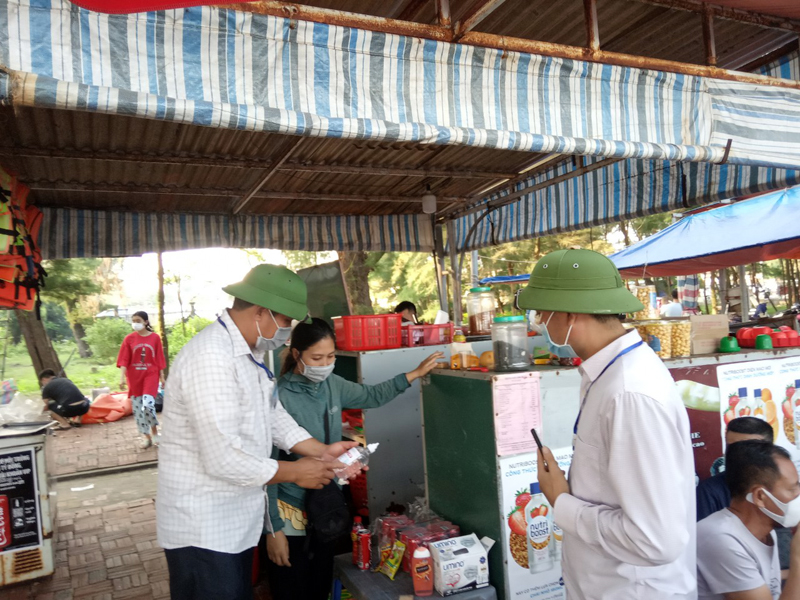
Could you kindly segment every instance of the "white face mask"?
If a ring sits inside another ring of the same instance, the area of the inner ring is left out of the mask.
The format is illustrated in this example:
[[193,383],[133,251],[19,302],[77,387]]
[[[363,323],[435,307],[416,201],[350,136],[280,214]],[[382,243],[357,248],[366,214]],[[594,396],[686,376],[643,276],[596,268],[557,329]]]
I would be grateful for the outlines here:
[[[761,488],[764,492],[784,514],[780,515],[772,512],[762,507],[758,507],[763,513],[771,518],[777,523],[787,528],[792,528],[800,524],[800,496],[785,504],[779,500],[767,490],[765,488]],[[746,500],[754,504],[752,492],[746,496]]]
[[327,379],[332,373],[335,367],[335,362],[326,366],[319,366],[307,365],[300,358],[300,362],[303,366],[303,376],[315,383],[320,383]]
[[137,332],[142,330],[146,328],[144,323],[134,322],[132,325],[133,330]]
[[552,340],[549,333],[548,326],[554,314],[552,311],[546,322],[534,325],[534,329],[544,338],[550,352],[560,358],[577,358],[577,354],[569,343],[568,344],[572,329],[570,324],[564,343],[559,344]]
[[259,336],[256,342],[255,350],[258,352],[265,352],[274,350],[284,345],[289,339],[291,335],[292,329],[291,327],[280,327],[275,319],[271,309],[269,313],[276,327],[276,331],[272,338],[266,338],[262,335],[259,322],[256,320],[257,331]]

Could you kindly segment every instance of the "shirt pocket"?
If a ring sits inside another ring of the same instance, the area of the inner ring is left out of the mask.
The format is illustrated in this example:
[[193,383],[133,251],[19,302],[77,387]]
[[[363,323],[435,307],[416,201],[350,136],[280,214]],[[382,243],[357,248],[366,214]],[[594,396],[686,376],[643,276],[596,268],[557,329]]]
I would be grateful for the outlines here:
[[569,481],[573,494],[584,500],[591,501],[598,500],[594,497],[603,487],[606,479],[607,463],[607,456],[605,450],[597,446],[588,443],[579,436],[575,436],[573,457],[569,473]]

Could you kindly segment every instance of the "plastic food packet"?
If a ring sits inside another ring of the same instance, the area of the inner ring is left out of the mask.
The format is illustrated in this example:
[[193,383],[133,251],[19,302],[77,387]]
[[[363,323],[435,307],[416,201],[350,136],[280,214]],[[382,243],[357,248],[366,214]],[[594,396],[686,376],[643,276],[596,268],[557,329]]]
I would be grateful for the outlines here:
[[391,554],[386,561],[382,563],[379,569],[380,572],[386,575],[393,581],[402,562],[405,550],[405,545],[400,541],[395,541],[392,548]]

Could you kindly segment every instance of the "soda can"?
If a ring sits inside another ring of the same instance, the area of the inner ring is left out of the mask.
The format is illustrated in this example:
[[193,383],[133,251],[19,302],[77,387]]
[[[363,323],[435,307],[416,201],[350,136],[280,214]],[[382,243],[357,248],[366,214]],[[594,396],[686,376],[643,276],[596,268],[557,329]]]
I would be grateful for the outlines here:
[[360,570],[368,571],[371,567],[371,533],[367,530],[362,530],[357,533],[358,557],[358,563],[357,565]]
[[0,495],[0,551],[11,544],[11,517],[8,497],[5,495]]

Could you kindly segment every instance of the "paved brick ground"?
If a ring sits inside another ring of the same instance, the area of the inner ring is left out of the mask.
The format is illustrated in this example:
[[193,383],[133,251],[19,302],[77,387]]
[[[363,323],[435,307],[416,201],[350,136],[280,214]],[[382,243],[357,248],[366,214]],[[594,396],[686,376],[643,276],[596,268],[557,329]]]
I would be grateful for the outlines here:
[[52,438],[48,441],[48,467],[51,476],[57,476],[98,469],[122,466],[157,460],[157,449],[153,447],[143,451],[137,447],[140,439],[133,416],[129,416],[116,422],[104,424],[86,424],[81,427],[62,431],[55,431]]

